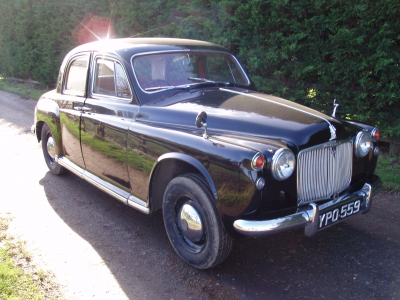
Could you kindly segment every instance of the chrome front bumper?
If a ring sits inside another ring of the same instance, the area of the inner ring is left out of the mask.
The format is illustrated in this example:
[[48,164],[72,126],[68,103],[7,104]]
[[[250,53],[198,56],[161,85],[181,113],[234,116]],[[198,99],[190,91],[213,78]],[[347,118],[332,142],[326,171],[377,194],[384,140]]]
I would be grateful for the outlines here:
[[283,232],[299,228],[305,228],[305,236],[312,237],[317,233],[319,225],[319,215],[326,211],[334,209],[343,205],[359,199],[363,199],[364,209],[360,212],[364,214],[370,211],[373,196],[381,187],[381,180],[375,175],[374,178],[371,182],[364,184],[363,188],[350,194],[346,194],[334,200],[328,202],[319,206],[315,203],[311,203],[301,211],[291,215],[271,220],[258,221],[250,220],[236,220],[233,225],[236,231],[243,235],[253,237],[269,235]]

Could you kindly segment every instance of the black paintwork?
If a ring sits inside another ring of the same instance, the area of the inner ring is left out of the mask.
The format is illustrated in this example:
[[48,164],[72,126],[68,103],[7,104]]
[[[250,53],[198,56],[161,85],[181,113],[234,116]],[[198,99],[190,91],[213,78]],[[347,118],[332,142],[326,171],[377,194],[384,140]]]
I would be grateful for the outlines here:
[[[172,177],[187,172],[202,173],[209,183],[227,232],[237,239],[241,237],[232,227],[233,222],[240,218],[260,220],[295,213],[297,206],[296,171],[286,181],[276,181],[270,173],[272,155],[280,148],[290,148],[296,156],[302,150],[315,145],[328,142],[331,136],[327,122],[320,118],[324,118],[336,127],[337,140],[354,139],[357,133],[364,128],[371,131],[373,127],[330,117],[287,100],[256,92],[252,82],[247,86],[219,84],[214,83],[193,85],[188,88],[167,90],[149,94],[140,89],[135,79],[131,65],[132,56],[145,52],[179,50],[208,50],[228,52],[224,47],[205,42],[175,39],[124,39],[120,40],[91,43],[75,48],[66,56],[60,70],[59,81],[56,90],[43,95],[41,99],[50,99],[55,105],[47,105],[45,109],[38,107],[35,122],[39,131],[43,122],[48,123],[55,137],[56,154],[67,158],[94,176],[106,181],[121,196],[133,196],[149,204],[151,212],[161,207],[163,189]],[[71,57],[81,52],[92,53],[87,75],[93,74],[93,57],[101,53],[111,59],[115,59],[123,65],[130,81],[132,93],[132,99],[122,99],[92,94],[92,77],[88,75],[86,95],[79,97],[67,95],[63,91],[64,77]],[[353,176],[350,188],[372,176],[377,158],[371,153],[361,160],[353,155]],[[253,171],[250,166],[251,159],[259,151],[263,153],[267,161],[263,170],[259,172]],[[204,129],[195,127],[196,115],[204,110],[208,116],[207,120],[209,139],[203,139]],[[254,182],[260,175],[266,179],[266,187],[261,191],[256,190]],[[74,108],[79,106],[88,109],[82,112]]]

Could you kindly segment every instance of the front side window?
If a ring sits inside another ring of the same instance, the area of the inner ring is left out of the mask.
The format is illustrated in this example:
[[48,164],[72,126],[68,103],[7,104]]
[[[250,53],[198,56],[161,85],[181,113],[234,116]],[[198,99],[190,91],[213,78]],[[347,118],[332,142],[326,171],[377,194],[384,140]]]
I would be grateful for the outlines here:
[[128,80],[124,71],[120,63],[111,60],[101,59],[96,59],[95,72],[93,88],[93,93],[102,95],[131,99],[131,93]]
[[82,96],[85,92],[87,73],[88,60],[88,56],[80,56],[72,61],[69,68],[66,82],[65,86],[65,90],[75,93],[82,94]]
[[189,53],[164,53],[139,56],[133,59],[133,68],[137,79],[142,89],[149,92],[165,88],[193,84],[201,82],[219,82],[246,85],[250,84],[249,80],[238,63],[231,55],[223,53],[205,52],[191,52]]

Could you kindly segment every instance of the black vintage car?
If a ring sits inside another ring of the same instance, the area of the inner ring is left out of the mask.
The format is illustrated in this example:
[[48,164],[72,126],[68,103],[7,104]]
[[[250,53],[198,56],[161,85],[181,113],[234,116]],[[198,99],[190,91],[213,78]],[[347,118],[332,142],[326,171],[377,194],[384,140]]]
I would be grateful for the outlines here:
[[61,66],[56,89],[43,95],[38,102],[35,111],[35,122],[32,128],[42,145],[45,161],[52,174],[61,174],[66,168],[124,203],[147,214],[162,209],[166,231],[175,250],[184,261],[199,269],[211,268],[224,261],[231,251],[232,239],[273,234],[297,228],[305,228],[305,235],[312,237],[319,231],[357,213],[366,213],[370,210],[373,194],[381,187],[381,181],[374,173],[379,151],[377,144],[379,133],[377,128],[328,116],[290,101],[256,92],[254,85],[235,56],[223,47],[207,42],[179,39],[155,38],[138,38],[100,41],[76,47],[66,56]]

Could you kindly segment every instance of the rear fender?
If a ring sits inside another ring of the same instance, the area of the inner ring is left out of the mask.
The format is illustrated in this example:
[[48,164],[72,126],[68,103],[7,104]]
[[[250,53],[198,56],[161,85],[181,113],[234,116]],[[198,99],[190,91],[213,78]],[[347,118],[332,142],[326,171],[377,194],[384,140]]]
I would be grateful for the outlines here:
[[41,97],[38,102],[35,108],[35,117],[36,135],[39,143],[41,139],[41,130],[44,123],[48,125],[51,131],[53,136],[56,155],[61,156],[63,155],[62,146],[61,129],[60,122],[59,107],[57,103],[49,98]]

